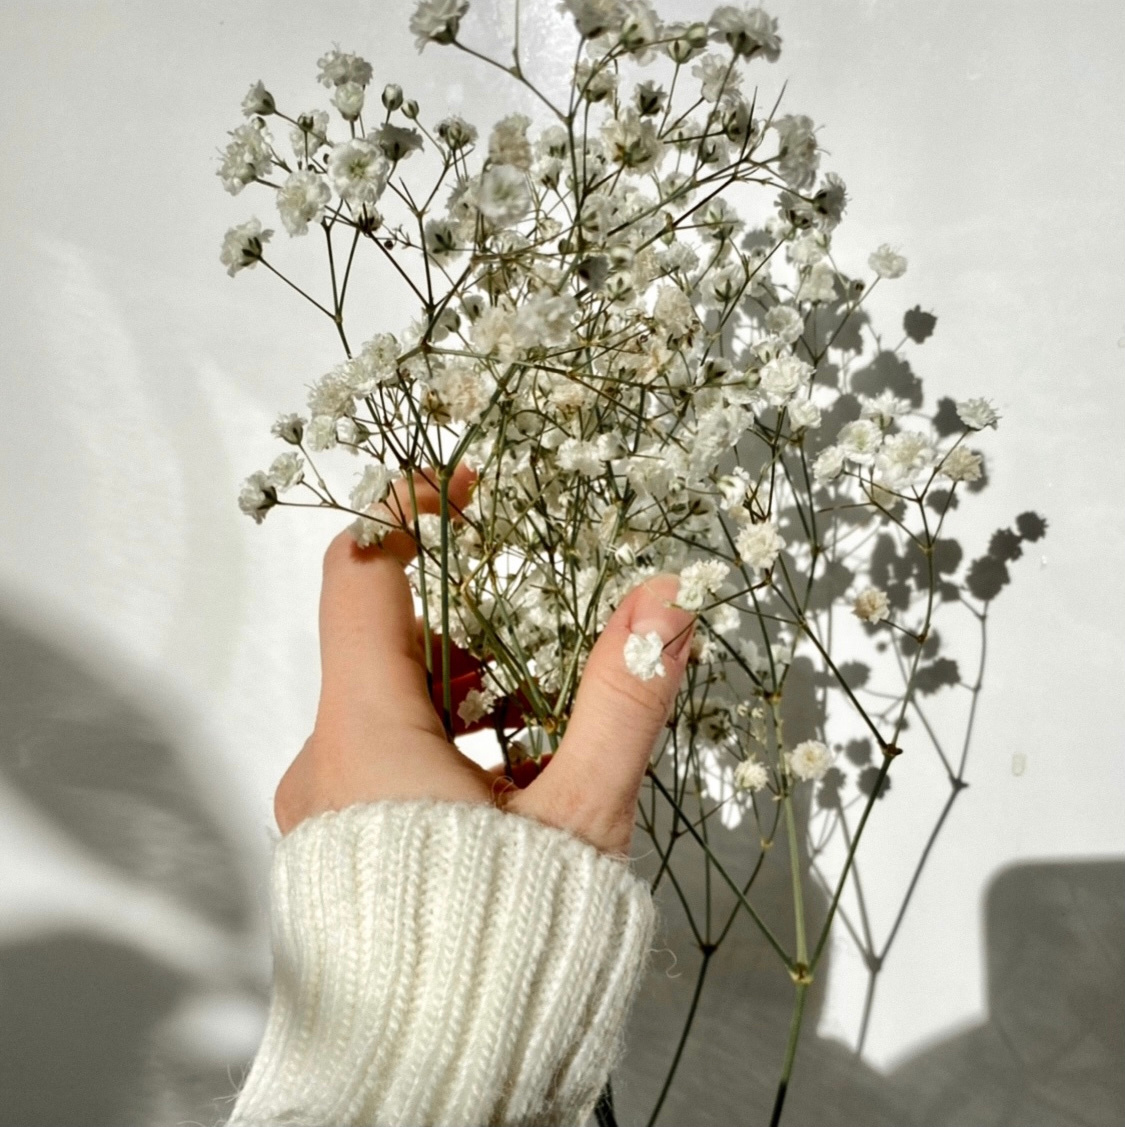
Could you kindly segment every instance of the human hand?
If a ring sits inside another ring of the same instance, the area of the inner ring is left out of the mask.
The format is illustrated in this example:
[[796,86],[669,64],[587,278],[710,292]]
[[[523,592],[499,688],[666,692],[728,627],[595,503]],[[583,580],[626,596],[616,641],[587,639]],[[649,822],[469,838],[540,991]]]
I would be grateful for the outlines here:
[[[336,536],[325,555],[320,612],[322,687],[314,730],[280,782],[275,797],[275,816],[283,834],[308,817],[360,803],[421,799],[486,803],[572,832],[606,853],[627,855],[633,831],[636,801],[656,738],[666,722],[688,660],[694,615],[664,603],[676,597],[678,578],[666,574],[650,578],[628,594],[615,611],[591,651],[564,736],[546,767],[522,789],[502,774],[479,767],[449,740],[428,691],[421,632],[404,567],[417,551],[414,539],[405,529],[395,529],[379,547],[359,548],[348,531]],[[655,630],[665,641],[664,676],[642,681],[625,669],[624,646],[630,632],[645,634]],[[456,510],[467,504],[474,477],[461,466],[450,481],[450,503]],[[415,475],[415,501],[419,513],[438,513],[439,495],[434,485]],[[410,509],[406,481],[398,481],[388,519]]]

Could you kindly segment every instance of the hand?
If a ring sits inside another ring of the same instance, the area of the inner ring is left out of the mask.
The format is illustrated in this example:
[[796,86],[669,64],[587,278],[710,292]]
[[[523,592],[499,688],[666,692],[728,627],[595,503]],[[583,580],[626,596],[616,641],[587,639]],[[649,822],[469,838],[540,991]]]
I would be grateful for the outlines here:
[[[428,691],[421,633],[404,567],[417,551],[413,537],[402,528],[390,532],[379,547],[359,548],[348,531],[336,536],[326,552],[320,610],[322,685],[314,731],[282,779],[275,796],[275,817],[283,834],[308,817],[360,803],[424,798],[455,802],[481,802],[570,831],[606,853],[627,855],[634,825],[636,800],[656,739],[666,722],[688,660],[694,615],[664,604],[675,597],[679,579],[665,574],[645,581],[622,599],[590,653],[563,740],[547,765],[523,790],[497,770],[487,771],[468,758],[448,739]],[[646,634],[654,629],[665,641],[665,676],[642,681],[625,669],[623,649],[630,632]],[[457,510],[467,503],[474,477],[461,466],[450,481],[450,504]],[[418,512],[438,512],[438,490],[418,474],[414,478]],[[405,481],[397,482],[387,515],[398,521],[411,504]]]

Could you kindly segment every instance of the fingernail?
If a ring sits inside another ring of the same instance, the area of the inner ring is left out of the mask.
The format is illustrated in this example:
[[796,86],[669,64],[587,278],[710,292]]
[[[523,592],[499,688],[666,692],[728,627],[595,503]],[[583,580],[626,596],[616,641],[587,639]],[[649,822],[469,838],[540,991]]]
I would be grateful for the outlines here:
[[695,614],[671,604],[678,591],[678,578],[673,576],[660,576],[646,582],[641,588],[634,604],[630,630],[637,634],[658,633],[665,645],[665,654],[672,660],[679,660],[691,646]]

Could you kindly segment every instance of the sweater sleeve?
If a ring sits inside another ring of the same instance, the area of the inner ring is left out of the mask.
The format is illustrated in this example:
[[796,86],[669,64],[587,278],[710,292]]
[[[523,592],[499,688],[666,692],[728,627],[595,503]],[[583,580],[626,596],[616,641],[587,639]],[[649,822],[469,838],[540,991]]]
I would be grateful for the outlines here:
[[621,1030],[653,938],[654,908],[648,886],[623,863],[562,830],[482,804],[413,801],[364,804],[307,820],[278,843],[272,871],[273,995],[263,1042],[236,1103],[229,1127],[284,1124],[305,1127],[484,1127],[488,1125],[579,1125],[589,1116],[621,1047]]

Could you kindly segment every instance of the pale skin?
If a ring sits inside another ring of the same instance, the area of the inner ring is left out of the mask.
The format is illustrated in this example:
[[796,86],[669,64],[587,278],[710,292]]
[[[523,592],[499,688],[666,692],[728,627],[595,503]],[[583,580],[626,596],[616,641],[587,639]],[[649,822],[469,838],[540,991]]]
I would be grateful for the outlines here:
[[[325,556],[320,611],[322,684],[314,730],[281,780],[275,796],[275,816],[282,834],[309,817],[360,803],[427,799],[491,804],[507,812],[570,831],[605,853],[626,857],[632,838],[637,798],[654,745],[669,716],[688,661],[694,615],[671,605],[679,580],[671,575],[657,575],[635,588],[622,600],[594,645],[581,680],[570,722],[553,758],[529,784],[520,789],[500,768],[484,769],[468,758],[448,739],[428,690],[421,630],[404,567],[415,555],[415,540],[404,530],[395,530],[379,546],[360,549],[347,531],[333,539]],[[646,634],[654,629],[664,640],[664,675],[642,681],[627,670],[622,652],[630,632]],[[438,513],[439,495],[435,487],[417,473],[414,482],[418,512]],[[473,482],[471,473],[459,468],[450,481],[450,501],[458,509],[468,502]],[[398,481],[387,514],[410,511],[406,481]]]

